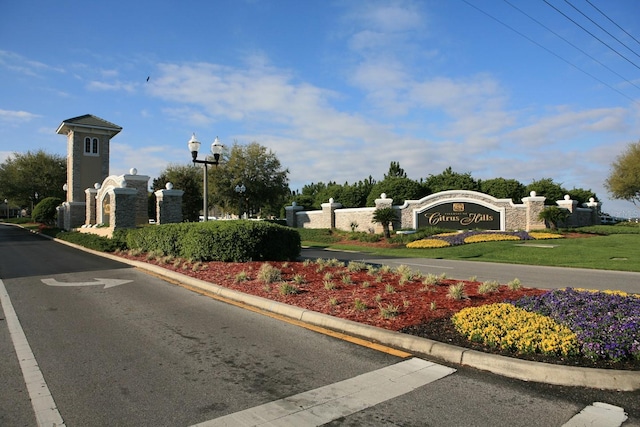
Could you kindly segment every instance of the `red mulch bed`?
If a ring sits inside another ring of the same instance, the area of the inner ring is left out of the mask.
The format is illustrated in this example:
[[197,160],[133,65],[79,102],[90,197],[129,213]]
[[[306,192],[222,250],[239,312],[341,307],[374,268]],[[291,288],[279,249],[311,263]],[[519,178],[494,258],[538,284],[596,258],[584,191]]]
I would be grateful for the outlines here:
[[[299,293],[291,295],[281,295],[279,291],[280,282],[267,285],[256,278],[263,262],[230,263],[222,262],[204,262],[194,271],[193,265],[188,263],[175,266],[171,263],[162,263],[156,260],[149,261],[143,256],[126,258],[155,264],[174,271],[231,289],[342,318],[395,331],[440,318],[446,318],[463,308],[514,299],[527,295],[538,295],[546,292],[540,289],[526,288],[512,291],[503,285],[497,293],[480,294],[476,291],[481,282],[464,281],[467,298],[457,301],[446,297],[450,285],[461,280],[446,279],[426,289],[420,278],[401,284],[399,275],[394,273],[377,273],[373,275],[366,271],[349,272],[346,267],[325,267],[320,271],[317,263],[306,265],[301,262],[268,262],[281,271],[282,281],[293,285],[293,277],[297,274],[304,278],[304,283],[297,285]],[[382,318],[380,307],[396,306],[399,314],[389,319]],[[335,289],[329,290],[324,287],[326,273],[331,273]],[[355,305],[356,298],[366,304],[366,310],[356,310]],[[235,277],[242,272],[246,273],[248,280],[238,282]],[[349,275],[351,283],[344,283],[342,278]],[[395,290],[390,294],[388,286]]]
[[[268,285],[257,279],[259,269],[264,262],[231,263],[221,262],[211,262],[192,264],[183,261],[164,263],[157,260],[148,260],[145,255],[137,256],[118,254],[126,258],[153,264],[196,278],[248,294],[254,295],[341,318],[386,329],[405,333],[490,353],[530,360],[572,366],[633,370],[640,370],[640,362],[631,360],[614,362],[604,360],[592,361],[583,357],[561,358],[536,354],[516,354],[469,341],[458,333],[449,320],[450,316],[463,308],[517,299],[527,295],[542,295],[546,290],[524,287],[518,290],[511,290],[503,284],[497,292],[482,294],[477,293],[481,282],[465,280],[443,279],[438,284],[425,287],[420,278],[400,283],[400,275],[393,273],[370,273],[366,271],[349,272],[346,267],[320,267],[314,262],[307,265],[301,262],[267,262],[281,271],[282,280]],[[299,292],[292,295],[282,295],[279,291],[282,281],[294,285],[293,278],[296,274],[304,277],[304,283],[297,285]],[[467,298],[457,301],[447,297],[449,285],[464,281]],[[381,316],[381,308],[397,307],[397,315],[387,319]],[[326,273],[331,273],[335,289],[325,289]],[[366,309],[358,310],[355,306],[356,299],[366,304]],[[249,280],[239,281],[235,278],[243,271]],[[345,283],[341,278],[347,274],[350,278],[350,283]]]

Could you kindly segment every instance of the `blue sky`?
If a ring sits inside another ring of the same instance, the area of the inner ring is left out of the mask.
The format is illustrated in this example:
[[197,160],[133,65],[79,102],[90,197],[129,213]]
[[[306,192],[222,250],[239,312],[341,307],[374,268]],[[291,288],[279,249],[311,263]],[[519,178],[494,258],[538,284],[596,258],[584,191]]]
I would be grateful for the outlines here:
[[[112,140],[111,174],[121,174],[133,167],[154,179],[168,164],[189,164],[187,142],[194,131],[206,149],[217,135],[224,144],[257,142],[273,151],[290,173],[290,188],[296,190],[311,182],[353,183],[368,177],[381,180],[391,161],[398,161],[413,180],[441,173],[447,166],[478,179],[514,178],[526,185],[535,179],[552,178],[566,188],[592,188],[604,204],[602,210],[617,215],[638,215],[630,202],[611,200],[603,185],[611,164],[627,145],[640,139],[640,3],[635,0],[505,0],[341,1],[300,0],[116,1],[25,1],[0,3],[0,162],[11,153],[39,149],[66,156],[66,138],[54,132],[63,120],[90,113],[123,127],[123,131]],[[625,44],[621,44],[578,12],[573,5]],[[577,26],[552,5],[583,27]]]

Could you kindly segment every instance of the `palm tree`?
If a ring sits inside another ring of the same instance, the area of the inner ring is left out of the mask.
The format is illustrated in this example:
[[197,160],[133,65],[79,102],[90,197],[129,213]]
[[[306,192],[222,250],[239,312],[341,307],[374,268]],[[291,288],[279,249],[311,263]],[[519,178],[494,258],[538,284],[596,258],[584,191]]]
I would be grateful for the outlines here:
[[382,225],[383,231],[385,238],[390,238],[390,226],[393,222],[398,220],[396,210],[392,207],[383,207],[375,210],[372,217],[372,222],[376,223],[380,223]]
[[538,219],[545,221],[545,223],[549,224],[551,229],[554,230],[558,228],[560,224],[564,224],[566,220],[570,215],[570,212],[566,209],[555,206],[550,206],[541,211],[538,216]]

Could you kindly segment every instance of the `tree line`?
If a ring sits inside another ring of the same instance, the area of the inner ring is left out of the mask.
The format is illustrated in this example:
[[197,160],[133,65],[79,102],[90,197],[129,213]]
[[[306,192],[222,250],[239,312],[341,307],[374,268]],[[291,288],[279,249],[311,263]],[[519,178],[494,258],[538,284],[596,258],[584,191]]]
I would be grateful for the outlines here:
[[546,197],[546,204],[553,205],[567,194],[582,204],[593,198],[597,200],[596,194],[589,189],[575,188],[567,189],[550,178],[542,178],[525,185],[517,180],[500,177],[486,180],[476,179],[469,173],[455,172],[450,166],[440,173],[416,180],[410,179],[399,163],[392,161],[388,171],[380,182],[370,177],[352,184],[347,183],[340,185],[335,182],[323,183],[312,183],[304,186],[301,192],[296,191],[292,196],[292,201],[309,209],[318,209],[331,198],[348,208],[369,207],[375,206],[375,202],[383,193],[393,199],[395,205],[402,204],[406,200],[417,200],[434,193],[449,190],[468,190],[482,192],[500,199],[512,199],[516,204],[533,191]]
[[[417,179],[410,179],[398,162],[392,161],[382,180],[378,181],[371,176],[354,183],[313,182],[293,192],[289,188],[289,170],[283,167],[274,152],[256,142],[244,146],[234,142],[233,146],[224,150],[219,166],[209,168],[208,182],[210,209],[221,214],[243,214],[265,217],[271,216],[282,217],[284,207],[294,202],[308,209],[318,209],[331,198],[345,207],[362,207],[373,206],[382,193],[393,199],[395,204],[401,204],[406,200],[415,200],[444,190],[469,190],[482,192],[501,199],[511,199],[516,203],[533,192],[546,197],[546,204],[553,205],[567,194],[581,204],[598,197],[591,189],[573,188],[568,190],[551,178],[541,178],[526,185],[514,179],[500,177],[486,180],[476,179],[469,172],[459,173],[449,167],[440,173]],[[7,207],[29,210],[46,198],[66,199],[63,187],[67,180],[66,157],[39,151],[11,154],[0,166],[0,203],[8,199]],[[152,183],[149,194],[150,218],[155,217],[153,210],[155,203],[154,191],[165,188],[167,181],[183,191],[183,218],[188,221],[197,221],[203,205],[203,172],[200,166],[192,164],[169,164]],[[640,142],[630,144],[617,158],[604,184],[613,198],[629,201],[637,205],[640,201]],[[244,193],[234,190],[244,185]]]

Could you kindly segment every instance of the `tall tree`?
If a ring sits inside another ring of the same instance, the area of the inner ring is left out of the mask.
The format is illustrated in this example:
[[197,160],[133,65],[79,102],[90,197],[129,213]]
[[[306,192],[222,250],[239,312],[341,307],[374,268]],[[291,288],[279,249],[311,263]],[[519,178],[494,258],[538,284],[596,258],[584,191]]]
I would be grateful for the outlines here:
[[488,194],[499,199],[510,199],[515,203],[520,203],[521,199],[527,195],[525,185],[514,179],[506,179],[501,177],[492,179],[480,181],[479,186],[481,192]]
[[398,162],[392,161],[390,164],[389,170],[388,170],[387,174],[385,174],[384,178],[391,178],[396,177],[403,178],[407,178],[407,175],[403,168],[400,167],[400,163]]
[[[241,145],[236,142],[228,152],[223,153],[223,159],[218,167],[211,169],[209,187],[212,192],[212,201],[221,206],[228,212],[235,212],[239,203],[243,206],[243,211],[261,216],[278,215],[290,195],[288,175],[290,170],[283,168],[274,152],[256,142],[245,145]],[[236,193],[235,188],[239,185],[245,185],[245,193]]]
[[584,203],[588,202],[590,198],[594,198],[597,202],[598,199],[596,193],[590,189],[574,188],[567,191],[567,194],[574,200],[578,201],[578,206],[582,206]]
[[637,207],[640,200],[640,141],[635,143],[631,143],[622,154],[618,156],[611,166],[611,172],[604,184],[607,189],[613,198],[633,202]]
[[561,184],[556,183],[550,178],[541,178],[543,179],[535,180],[527,186],[527,194],[534,190],[538,196],[546,196],[545,205],[556,205],[556,201],[564,199],[564,195],[568,193],[566,189],[563,188]]
[[153,180],[152,187],[154,191],[164,189],[168,181],[173,184],[174,189],[184,191],[182,202],[182,212],[184,221],[198,222],[203,202],[203,173],[201,168],[190,165],[184,165],[170,164],[160,175],[159,177]]
[[63,187],[67,179],[67,169],[66,158],[55,154],[49,154],[42,150],[36,152],[14,153],[8,157],[6,161],[0,164],[0,197],[8,199],[11,204],[26,208],[36,204],[40,200],[49,197],[54,197],[62,200],[66,199]]
[[435,193],[448,190],[470,190],[475,191],[479,190],[478,182],[468,173],[461,174],[453,171],[451,167],[447,167],[440,175],[431,175],[425,179],[424,185],[428,188],[430,193]]
[[418,182],[408,178],[396,177],[389,177],[373,185],[373,186],[367,198],[367,206],[374,206],[376,199],[380,198],[382,193],[393,199],[393,204],[403,204],[405,200],[417,200],[429,194],[427,189]]

